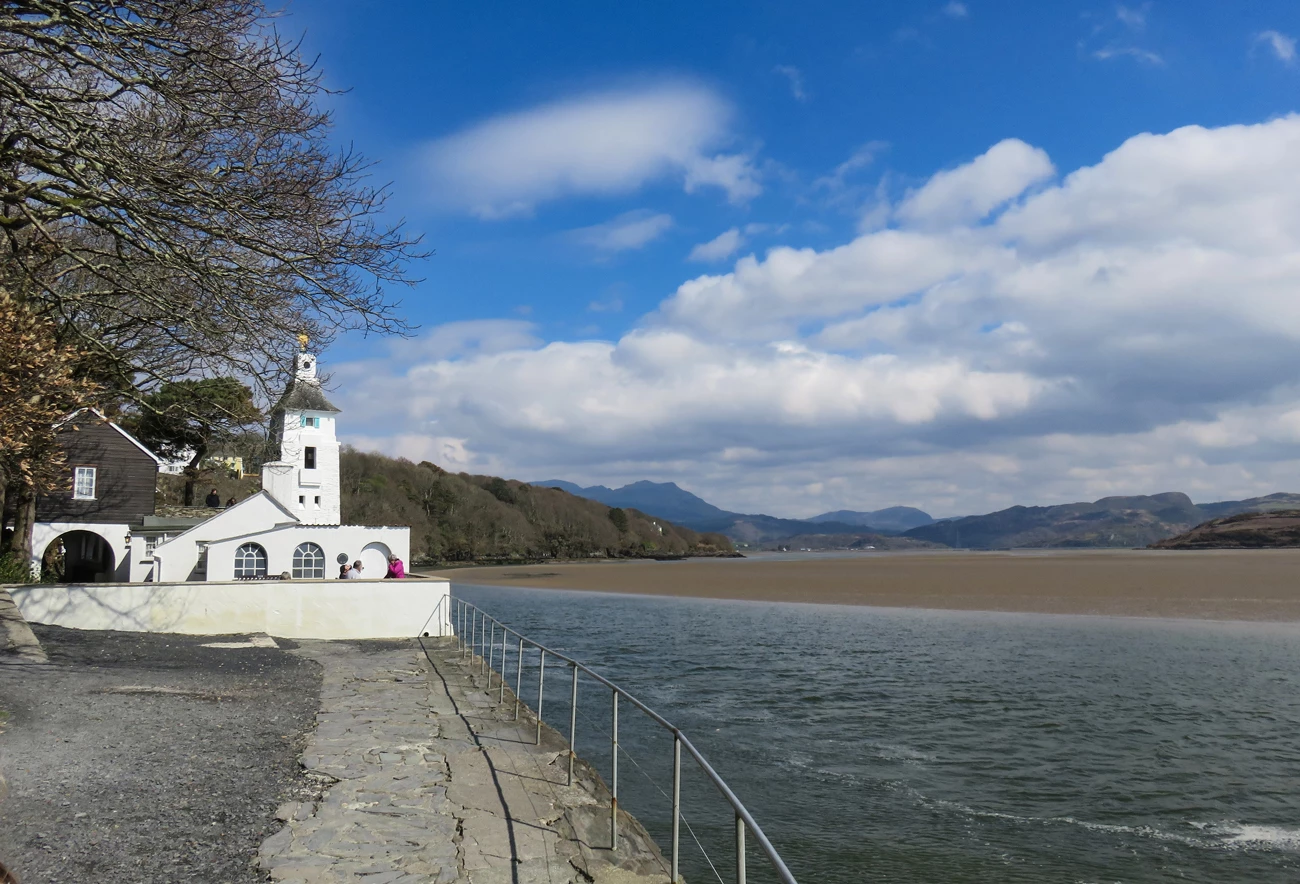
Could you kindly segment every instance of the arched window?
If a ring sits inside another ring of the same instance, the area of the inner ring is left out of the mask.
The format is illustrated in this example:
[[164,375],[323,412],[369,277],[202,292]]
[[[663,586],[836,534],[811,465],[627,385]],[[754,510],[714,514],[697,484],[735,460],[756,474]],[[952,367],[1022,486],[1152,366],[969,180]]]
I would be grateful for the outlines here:
[[296,579],[325,579],[325,556],[321,547],[311,542],[307,542],[299,545],[294,552],[292,562],[292,576]]
[[234,559],[234,575],[235,579],[263,578],[267,576],[267,556],[265,550],[259,545],[255,543],[246,543],[237,548]]

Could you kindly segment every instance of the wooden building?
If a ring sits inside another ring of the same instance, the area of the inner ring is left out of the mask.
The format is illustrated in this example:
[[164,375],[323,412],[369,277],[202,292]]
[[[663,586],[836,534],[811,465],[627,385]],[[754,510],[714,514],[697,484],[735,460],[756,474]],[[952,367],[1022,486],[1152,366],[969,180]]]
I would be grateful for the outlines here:
[[36,522],[33,534],[33,569],[67,582],[87,582],[130,579],[131,563],[128,555],[132,530],[154,514],[159,457],[97,410],[84,409],[70,415],[59,425],[57,439],[66,456],[69,483],[65,491],[38,497],[36,505]]
[[37,502],[36,520],[42,522],[70,522],[129,523],[154,514],[159,458],[132,436],[95,410],[84,409],[68,417],[58,428],[58,441],[66,456],[70,482],[66,491],[40,497]]

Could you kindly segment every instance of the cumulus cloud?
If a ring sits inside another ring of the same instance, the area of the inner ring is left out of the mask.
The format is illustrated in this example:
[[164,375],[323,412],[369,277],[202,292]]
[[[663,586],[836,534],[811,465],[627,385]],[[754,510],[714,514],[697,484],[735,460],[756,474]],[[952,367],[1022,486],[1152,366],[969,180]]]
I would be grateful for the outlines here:
[[674,226],[671,215],[643,210],[635,210],[620,215],[604,223],[570,231],[567,236],[578,244],[606,253],[640,249],[665,233]]
[[999,207],[1023,193],[1026,189],[1051,177],[1055,170],[1046,153],[1017,139],[1007,139],[995,145],[975,160],[955,169],[936,174],[922,187],[908,194],[896,211],[898,216],[905,223],[925,226],[975,223]]
[[1095,164],[1058,177],[1045,153],[1019,141],[1003,141],[964,166],[937,173],[894,206],[891,225],[823,250],[780,247],[738,260],[730,270],[686,280],[632,331],[615,341],[534,341],[503,349],[490,342],[535,331],[507,325],[475,338],[490,344],[462,347],[468,329],[434,330],[427,340],[444,339],[424,357],[337,368],[347,419],[368,427],[395,420],[394,433],[457,441],[463,462],[525,478],[555,475],[587,481],[674,480],[726,507],[791,515],[908,503],[951,514],[1007,505],[1181,489],[1202,500],[1295,489],[1300,416],[1295,357],[1300,337],[1300,199],[1300,118],[1291,116],[1256,125],[1181,129],[1132,137]]
[[741,202],[762,192],[751,157],[722,150],[733,141],[730,105],[712,91],[692,84],[672,83],[636,89],[590,94],[494,117],[431,143],[420,153],[432,199],[440,205],[489,219],[531,213],[539,203],[573,195],[610,195],[631,193],[648,182],[677,176],[690,192],[705,186],[721,188],[732,201]]
[[1272,51],[1277,59],[1287,65],[1292,65],[1296,62],[1297,52],[1295,39],[1275,30],[1266,30],[1257,35],[1255,43],[1265,45]]
[[688,255],[688,260],[698,262],[714,262],[723,260],[734,254],[745,242],[745,238],[739,228],[731,228],[708,242],[697,244]]
[[963,19],[969,17],[969,11],[967,7],[964,3],[953,0],[945,5],[941,11],[945,16],[955,19]]

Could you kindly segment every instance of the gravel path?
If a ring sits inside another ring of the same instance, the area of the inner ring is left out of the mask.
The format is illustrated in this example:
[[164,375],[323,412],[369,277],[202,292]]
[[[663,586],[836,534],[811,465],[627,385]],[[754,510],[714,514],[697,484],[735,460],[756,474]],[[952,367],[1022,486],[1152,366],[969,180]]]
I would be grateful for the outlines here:
[[49,664],[0,663],[0,771],[8,779],[9,796],[0,803],[0,857],[19,874],[23,884],[97,882],[233,884],[266,880],[254,864],[260,842],[283,825],[272,816],[280,803],[308,797],[313,789],[296,764],[318,708],[322,669],[314,661],[281,649],[251,647],[223,649],[201,647],[220,638],[69,630],[36,625],[35,630],[49,656]]

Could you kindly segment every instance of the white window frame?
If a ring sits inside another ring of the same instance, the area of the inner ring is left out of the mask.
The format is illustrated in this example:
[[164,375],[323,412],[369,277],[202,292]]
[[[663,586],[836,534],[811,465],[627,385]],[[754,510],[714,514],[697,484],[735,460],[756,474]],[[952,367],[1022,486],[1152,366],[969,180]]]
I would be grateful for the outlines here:
[[325,579],[325,555],[322,547],[312,542],[303,542],[296,547],[293,554],[291,575],[295,579]]
[[[252,579],[266,577],[268,572],[268,559],[265,549],[259,544],[250,542],[240,545],[236,550],[234,556],[234,578],[239,579]],[[251,574],[249,565],[251,561]]]
[[145,538],[145,545],[144,558],[147,560],[153,560],[155,551],[158,546],[164,544],[170,540],[170,535],[166,534],[150,536]]
[[[96,500],[97,471],[96,467],[79,466],[74,468],[73,495],[73,500]],[[83,478],[89,478],[89,491],[83,490]]]

